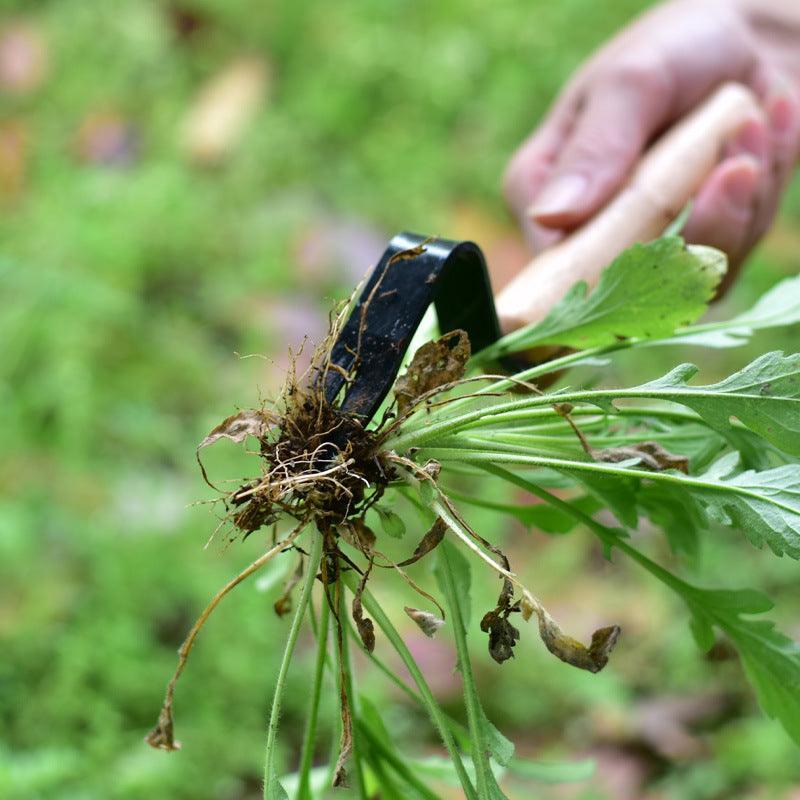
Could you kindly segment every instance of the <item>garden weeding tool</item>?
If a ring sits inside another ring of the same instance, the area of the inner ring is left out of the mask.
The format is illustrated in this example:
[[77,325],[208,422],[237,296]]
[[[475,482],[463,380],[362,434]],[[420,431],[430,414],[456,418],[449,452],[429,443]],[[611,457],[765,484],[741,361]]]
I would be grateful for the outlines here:
[[[763,114],[751,92],[739,84],[728,84],[719,89],[709,100],[661,138],[644,156],[625,187],[590,223],[538,257],[498,294],[495,304],[483,254],[477,245],[405,233],[395,236],[372,273],[332,349],[331,363],[340,368],[326,372],[324,392],[331,404],[345,388],[345,394],[338,407],[367,421],[375,414],[395,380],[412,337],[430,304],[434,304],[442,332],[462,328],[468,335],[474,352],[494,342],[505,331],[542,319],[569,286],[559,277],[567,274],[572,282],[583,280],[593,287],[602,269],[629,245],[657,237],[692,197],[719,160],[724,143],[748,120]],[[347,375],[353,376],[346,388]]]

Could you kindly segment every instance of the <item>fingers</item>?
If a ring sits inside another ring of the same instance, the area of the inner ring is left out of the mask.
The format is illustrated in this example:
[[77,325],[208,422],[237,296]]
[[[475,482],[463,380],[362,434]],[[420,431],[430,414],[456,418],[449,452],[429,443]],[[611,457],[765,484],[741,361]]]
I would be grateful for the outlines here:
[[527,237],[537,249],[583,224],[606,204],[622,185],[650,141],[665,127],[692,109],[722,82],[731,79],[767,87],[769,70],[760,70],[749,29],[739,11],[725,3],[700,4],[689,1],[661,4],[626,28],[583,66],[568,89],[569,103],[559,102],[562,125],[544,126],[518,152],[507,171],[505,185],[508,202],[519,219]]
[[764,190],[755,213],[744,255],[748,252],[768,230],[777,212],[782,195],[792,175],[800,153],[800,98],[796,89],[788,87],[772,95],[766,102],[769,142],[768,158],[765,170]]
[[736,266],[747,241],[764,171],[763,164],[753,156],[745,154],[728,158],[719,165],[708,179],[695,200],[691,216],[684,229],[684,236],[688,241],[708,245],[723,251],[728,255],[732,269]]
[[555,243],[561,236],[560,232],[547,230],[536,224],[526,213],[530,205],[552,173],[557,156],[567,140],[575,118],[576,104],[568,92],[556,104],[544,122],[514,153],[504,174],[503,187],[506,202],[518,220],[528,244],[535,253]]
[[581,109],[573,130],[562,148],[552,173],[536,196],[528,213],[535,223],[549,228],[564,229],[576,227],[597,212],[621,187],[652,136],[664,123],[670,107],[672,89],[665,73],[654,60],[645,57],[617,64],[595,83],[587,94],[585,107]]
[[790,88],[771,94],[765,102],[765,117],[761,120],[752,120],[743,127],[727,149],[726,157],[713,172],[697,195],[691,217],[683,231],[687,241],[718,247],[729,256],[729,270],[721,288],[722,292],[733,282],[743,261],[771,226],[800,151],[800,100]]

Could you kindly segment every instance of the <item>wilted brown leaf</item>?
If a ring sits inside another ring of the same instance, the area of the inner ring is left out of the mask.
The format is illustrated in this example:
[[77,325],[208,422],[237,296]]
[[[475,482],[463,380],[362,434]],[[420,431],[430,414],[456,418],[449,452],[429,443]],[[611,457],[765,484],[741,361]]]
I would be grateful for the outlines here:
[[296,569],[285,581],[282,594],[273,604],[273,608],[278,617],[283,617],[292,609],[292,602],[291,595],[292,591],[302,578],[303,574],[304,561],[301,553]]
[[[520,637],[518,629],[510,623],[509,616],[520,611],[520,604],[513,602],[514,586],[506,575],[501,575],[502,587],[498,597],[496,608],[486,613],[481,620],[480,627],[482,631],[489,633],[488,649],[490,654],[495,661],[502,663],[514,656],[513,649]],[[506,573],[510,573],[510,563],[506,555],[497,547],[479,535],[473,529],[472,535],[481,545],[495,555]]]
[[362,597],[373,563],[371,560],[369,565],[363,576],[353,597],[352,606],[352,616],[363,644],[367,651],[373,653],[375,646],[375,639],[374,624],[370,618],[363,616]]
[[459,380],[464,374],[465,366],[471,354],[470,341],[464,330],[453,330],[437,340],[425,343],[416,351],[407,370],[395,383],[394,390],[399,415],[402,415],[411,408],[416,400],[424,394],[451,382]]
[[638,458],[645,469],[655,472],[676,469],[688,475],[688,457],[672,453],[668,451],[655,441],[646,441],[636,444],[597,450],[592,448],[591,455],[597,461],[608,463],[617,463],[631,459]]
[[265,63],[260,58],[242,58],[230,64],[214,76],[203,86],[189,111],[183,126],[183,143],[185,151],[194,162],[204,166],[213,166],[229,155],[235,148],[262,105],[265,97],[268,72]]
[[344,522],[339,530],[340,534],[345,541],[366,555],[371,555],[374,551],[374,547],[376,540],[376,535],[364,522],[362,518],[357,518]]
[[578,641],[564,634],[552,618],[543,614],[539,619],[539,629],[540,635],[548,650],[554,655],[563,661],[578,668],[594,673],[600,672],[607,663],[609,656],[617,641],[621,630],[618,626],[611,626],[600,629],[594,632],[588,648]]
[[[334,770],[334,775],[332,783],[332,787],[347,787],[347,774],[345,766],[351,755],[353,746],[352,731],[352,717],[348,699],[343,689],[340,695],[340,713],[342,728],[339,745],[339,753]],[[344,678],[343,674],[340,678]]]
[[609,656],[617,641],[621,630],[619,626],[604,627],[594,632],[588,648],[578,641],[564,634],[556,622],[538,600],[526,590],[520,602],[520,609],[523,620],[528,621],[534,614],[538,617],[540,637],[549,651],[561,660],[575,667],[595,673],[600,671],[607,664]]
[[154,748],[170,751],[174,751],[181,748],[181,743],[174,739],[173,729],[174,727],[171,706],[166,704],[162,708],[157,722],[154,728],[149,732],[145,738],[146,743]]
[[[341,732],[339,744],[339,754],[335,765],[332,786],[337,787],[347,786],[347,774],[345,766],[352,752],[353,747],[352,716],[350,701],[348,694],[348,680],[345,672],[344,627],[345,622],[341,615],[335,613],[336,629],[336,643],[338,656],[339,674],[338,678],[340,715],[341,719]],[[360,602],[360,596],[363,591],[364,575],[356,593]],[[340,608],[338,591],[333,602],[334,608]],[[355,618],[355,596],[353,610]],[[342,590],[340,583],[337,590]]]
[[514,656],[513,649],[520,637],[519,630],[511,624],[508,618],[508,613],[500,609],[496,609],[486,613],[482,619],[480,625],[481,630],[489,633],[489,653],[496,662],[502,663]]
[[432,638],[444,624],[444,620],[436,616],[432,613],[406,606],[404,610],[407,614],[427,637]]
[[214,443],[222,438],[227,438],[236,443],[241,443],[250,435],[260,439],[264,437],[272,423],[270,416],[262,410],[255,409],[253,410],[244,410],[230,416],[212,430],[198,445],[198,450]]
[[405,567],[415,563],[434,549],[440,544],[446,534],[447,528],[446,524],[439,518],[437,518],[430,530],[424,536],[415,549],[411,557],[398,563],[398,567]]

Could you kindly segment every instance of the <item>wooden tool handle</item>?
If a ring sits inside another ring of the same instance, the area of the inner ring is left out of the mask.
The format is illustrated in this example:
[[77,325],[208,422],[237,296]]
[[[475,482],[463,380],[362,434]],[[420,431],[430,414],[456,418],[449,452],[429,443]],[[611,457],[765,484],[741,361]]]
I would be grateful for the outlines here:
[[495,298],[502,329],[507,332],[543,318],[574,283],[584,279],[591,287],[595,285],[602,270],[623,250],[636,243],[649,241],[661,234],[696,192],[719,161],[724,144],[748,119],[761,117],[762,113],[752,93],[742,85],[730,83],[719,88],[713,96],[663,136],[643,157],[628,183],[600,213],[570,236],[536,258]]

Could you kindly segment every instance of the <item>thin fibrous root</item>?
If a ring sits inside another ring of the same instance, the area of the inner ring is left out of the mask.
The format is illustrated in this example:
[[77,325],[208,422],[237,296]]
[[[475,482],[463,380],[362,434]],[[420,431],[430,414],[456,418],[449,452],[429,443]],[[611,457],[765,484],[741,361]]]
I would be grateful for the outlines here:
[[164,700],[157,723],[144,739],[153,748],[172,751],[180,748],[180,742],[175,740],[173,734],[173,716],[174,688],[184,669],[198,634],[203,626],[222,599],[234,588],[265,565],[276,555],[291,545],[304,529],[308,521],[303,520],[292,532],[249,565],[217,592],[198,618],[178,651],[178,663],[175,671],[167,686]]

